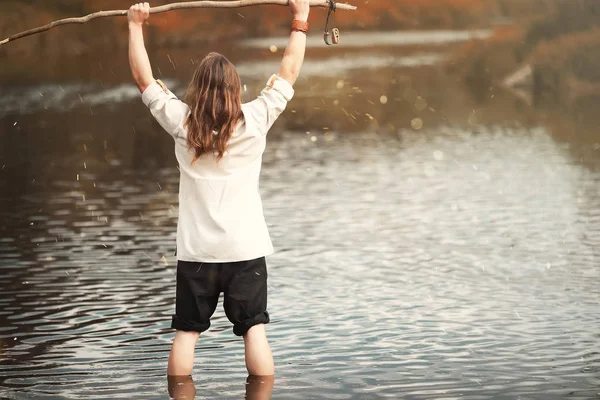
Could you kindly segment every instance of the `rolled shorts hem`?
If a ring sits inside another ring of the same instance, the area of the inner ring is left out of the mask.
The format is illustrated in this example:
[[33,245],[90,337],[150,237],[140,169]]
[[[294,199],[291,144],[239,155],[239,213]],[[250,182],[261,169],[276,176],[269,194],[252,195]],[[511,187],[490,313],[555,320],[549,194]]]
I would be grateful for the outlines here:
[[247,333],[249,329],[256,325],[263,324],[268,324],[270,321],[270,317],[268,312],[264,311],[253,317],[238,323],[234,323],[233,332],[236,336],[243,336]]
[[210,322],[206,323],[199,323],[185,320],[173,314],[172,319],[171,328],[173,329],[190,332],[196,332],[200,333],[204,332],[208,330],[210,326]]

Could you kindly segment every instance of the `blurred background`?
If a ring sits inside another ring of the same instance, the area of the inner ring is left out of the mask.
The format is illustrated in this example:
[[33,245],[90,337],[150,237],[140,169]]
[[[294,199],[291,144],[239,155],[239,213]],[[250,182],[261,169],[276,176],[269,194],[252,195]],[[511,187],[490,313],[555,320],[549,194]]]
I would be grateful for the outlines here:
[[[268,328],[278,370],[272,398],[579,398],[600,398],[600,112],[600,2],[590,0],[354,0],[358,12],[337,11],[335,23],[341,30],[341,45],[327,47],[323,42],[326,9],[312,9],[307,55],[294,99],[270,132],[261,181],[265,214],[277,253],[269,258],[269,306],[273,321]],[[0,396],[7,398],[169,398],[165,370],[171,337],[170,315],[174,311],[178,172],[171,139],[150,116],[130,76],[127,58],[127,25],[124,18],[111,18],[62,27],[0,46]],[[244,101],[252,100],[280,65],[292,16],[284,6],[264,6],[227,10],[183,10],[152,16],[145,35],[155,75],[181,97],[197,63],[209,50],[223,53],[236,65],[244,83]],[[246,392],[242,342],[234,336],[221,308],[217,309],[211,330],[199,340],[194,380],[198,398],[243,398]],[[0,38],[58,19],[129,6],[124,0],[3,0],[0,4]]]

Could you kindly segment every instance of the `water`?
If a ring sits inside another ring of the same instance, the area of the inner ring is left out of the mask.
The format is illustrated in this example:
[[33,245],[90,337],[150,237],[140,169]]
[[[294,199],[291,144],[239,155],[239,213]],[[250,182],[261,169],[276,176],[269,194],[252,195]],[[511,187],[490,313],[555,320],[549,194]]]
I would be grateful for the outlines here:
[[[600,252],[600,150],[593,128],[574,120],[573,113],[554,112],[550,118],[535,110],[526,111],[519,99],[497,91],[493,100],[474,102],[473,97],[434,66],[414,68],[398,64],[380,68],[370,75],[366,66],[346,69],[336,77],[299,81],[297,97],[270,134],[261,183],[265,212],[277,253],[269,259],[269,336],[277,364],[273,399],[482,398],[600,398]],[[12,399],[45,398],[168,398],[166,364],[172,333],[168,327],[174,307],[175,263],[174,251],[178,180],[171,139],[152,122],[126,82],[84,84],[74,79],[65,96],[33,98],[13,90],[13,108],[4,107],[0,128],[0,396]],[[246,384],[242,345],[219,306],[210,329],[199,341],[193,379],[197,398],[233,399],[269,388],[268,383]],[[182,91],[187,72],[183,66],[166,74],[175,90]],[[262,77],[245,76],[249,96],[260,88]],[[416,132],[409,123],[419,117],[425,126]],[[49,83],[48,93],[61,89]],[[173,387],[189,389],[189,383]]]
[[[421,31],[348,32],[343,34],[343,40],[335,47],[357,47],[364,50],[365,47],[382,46],[436,45],[467,41],[477,39],[484,39],[492,36],[492,31],[488,29],[482,30],[463,31],[455,30]],[[247,39],[242,42],[242,45],[254,48],[267,48],[273,45],[280,47],[286,47],[289,37],[269,37],[267,38],[259,38]],[[322,36],[310,35],[307,41],[307,48],[319,47],[323,48],[327,46],[324,41]]]

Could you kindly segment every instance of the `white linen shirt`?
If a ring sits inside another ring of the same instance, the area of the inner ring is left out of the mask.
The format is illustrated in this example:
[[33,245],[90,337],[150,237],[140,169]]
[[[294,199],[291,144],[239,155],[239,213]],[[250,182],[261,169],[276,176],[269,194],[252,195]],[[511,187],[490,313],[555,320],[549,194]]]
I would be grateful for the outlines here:
[[193,165],[194,151],[189,149],[187,143],[187,129],[184,125],[190,111],[188,105],[181,101],[159,81],[153,83],[142,93],[142,100],[159,123],[175,139],[175,152],[180,168],[179,209],[177,233],[177,260],[220,263],[251,260],[272,254],[273,248],[264,217],[262,202],[259,191],[259,179],[267,132],[295,94],[292,86],[283,78],[273,75],[258,98],[242,105],[243,118],[236,127],[228,144],[227,152],[218,163],[215,154],[204,154]]

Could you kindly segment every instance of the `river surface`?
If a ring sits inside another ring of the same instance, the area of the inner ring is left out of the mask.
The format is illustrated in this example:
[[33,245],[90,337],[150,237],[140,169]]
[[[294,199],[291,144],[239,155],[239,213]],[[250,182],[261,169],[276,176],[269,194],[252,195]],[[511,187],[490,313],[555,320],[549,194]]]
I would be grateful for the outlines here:
[[[430,46],[408,50],[399,45],[372,43],[356,49],[309,50],[305,76],[296,84],[297,96],[270,133],[261,182],[265,214],[277,253],[269,258],[269,309],[273,321],[267,328],[277,365],[272,399],[487,399],[600,399],[600,137],[590,101],[573,104],[572,109],[537,110],[518,97],[491,87],[483,96],[446,75],[440,66],[447,55],[439,43],[457,41],[451,34],[446,40],[429,33]],[[66,398],[115,399],[169,399],[166,364],[173,333],[168,327],[174,306],[178,172],[171,138],[151,120],[129,78],[123,54],[100,64],[87,58],[62,61],[89,66],[78,75],[40,83],[25,81],[2,87],[0,108],[0,397],[11,399]],[[196,398],[233,399],[266,399],[272,387],[266,382],[246,383],[242,341],[234,335],[221,307],[217,308],[212,327],[198,342],[193,381],[170,385],[173,397],[196,391]],[[282,49],[247,56],[249,43],[241,43],[233,57],[246,84],[245,98],[256,95],[277,64]],[[182,94],[193,65],[182,49],[152,53],[160,75],[177,94]]]

